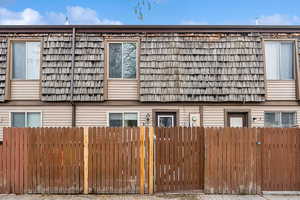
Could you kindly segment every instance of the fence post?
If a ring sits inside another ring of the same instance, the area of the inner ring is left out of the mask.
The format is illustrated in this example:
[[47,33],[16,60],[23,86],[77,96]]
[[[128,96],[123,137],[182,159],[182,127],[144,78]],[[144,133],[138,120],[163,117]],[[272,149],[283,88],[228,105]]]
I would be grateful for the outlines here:
[[154,173],[153,175],[154,170],[153,172],[154,166],[154,131],[153,127],[149,127],[149,152],[148,150],[149,154],[149,184],[148,183],[149,187],[149,194],[153,194],[154,192],[154,179],[153,177]]
[[88,175],[89,177],[88,172],[88,156],[89,158],[88,152],[89,154],[88,150],[89,136],[89,129],[88,127],[84,127],[84,194],[88,194]]
[[145,127],[143,126],[141,127],[140,128],[140,194],[144,194],[145,178]]

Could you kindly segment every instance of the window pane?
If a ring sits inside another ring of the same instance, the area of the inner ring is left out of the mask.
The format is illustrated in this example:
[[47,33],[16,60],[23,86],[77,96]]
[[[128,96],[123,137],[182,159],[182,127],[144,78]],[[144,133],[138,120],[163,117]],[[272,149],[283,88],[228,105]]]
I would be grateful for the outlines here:
[[27,79],[39,79],[40,63],[40,42],[28,42],[26,43],[27,59]]
[[109,113],[109,126],[112,127],[121,127],[123,126],[122,119],[122,113]]
[[123,74],[124,78],[136,78],[136,44],[134,43],[123,43]]
[[271,113],[267,112],[269,113],[265,113],[265,127],[279,127],[280,125],[280,114],[278,113],[274,113],[276,112]]
[[31,113],[27,113],[27,127],[40,127],[41,125],[41,117],[40,113],[32,112]]
[[280,57],[280,43],[278,42],[266,42],[265,45],[266,64],[267,78],[269,80],[277,80],[279,79],[279,75]]
[[13,61],[12,78],[15,79],[26,79],[26,46],[24,42],[17,42],[13,43]]
[[122,44],[120,43],[110,43],[109,46],[109,77],[112,78],[122,78]]
[[280,80],[292,80],[293,78],[293,44],[291,43],[281,43],[280,54],[280,67],[279,72],[280,70]]
[[137,127],[138,125],[138,117],[137,113],[125,113],[124,116],[124,126],[127,127]]
[[12,127],[25,127],[25,113],[11,113],[12,121]]
[[281,115],[282,127],[287,128],[294,127],[296,122],[295,121],[295,113],[289,112],[283,112]]

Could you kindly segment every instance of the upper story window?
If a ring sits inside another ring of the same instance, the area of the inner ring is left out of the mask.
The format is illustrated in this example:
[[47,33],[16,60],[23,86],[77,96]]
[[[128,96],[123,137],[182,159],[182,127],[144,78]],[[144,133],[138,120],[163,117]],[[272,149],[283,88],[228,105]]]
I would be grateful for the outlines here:
[[137,75],[137,43],[131,42],[125,42],[119,43],[113,42],[115,43],[109,43],[109,78],[131,79],[136,79]]
[[126,112],[124,113],[109,113],[109,127],[137,127],[138,125],[138,113],[134,112]]
[[12,112],[11,115],[11,126],[14,127],[40,127],[41,125],[41,113],[39,112]]
[[12,47],[12,79],[21,80],[34,80],[39,79],[40,73],[40,42],[23,42],[15,41],[17,42],[13,42]]
[[294,42],[290,41],[268,41],[265,43],[266,66],[267,78],[269,80],[293,80],[294,78]]
[[288,128],[295,127],[296,125],[296,112],[265,112],[265,127],[277,127]]

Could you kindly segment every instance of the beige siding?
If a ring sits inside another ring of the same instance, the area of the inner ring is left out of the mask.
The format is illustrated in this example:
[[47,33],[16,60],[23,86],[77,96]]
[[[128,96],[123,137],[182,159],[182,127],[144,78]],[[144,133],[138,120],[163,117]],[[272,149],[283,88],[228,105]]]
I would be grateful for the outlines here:
[[108,100],[137,100],[139,99],[138,94],[138,81],[136,80],[108,80],[108,86],[107,84],[108,90]]
[[42,126],[45,127],[60,127],[71,126],[72,118],[72,113],[71,106],[4,106],[0,107],[0,142],[3,138],[3,127],[8,127],[11,125],[10,118],[10,112],[21,112],[25,111],[29,112],[34,111],[41,112],[42,114]]
[[[297,113],[297,125],[300,126],[300,107],[294,106],[204,106],[203,111],[203,125],[206,127],[223,127],[224,125],[224,110],[230,110],[247,109],[251,110],[251,115],[251,121],[252,127],[263,127],[264,125],[264,112],[267,111],[296,111]],[[255,118],[257,119],[254,122],[252,119]]]
[[39,100],[40,98],[40,81],[38,80],[12,80],[11,83],[11,99],[14,100]]
[[181,126],[189,126],[189,117],[190,113],[194,113],[199,110],[199,106],[104,106],[106,107],[100,106],[77,106],[77,113],[76,122],[77,126],[107,126],[108,122],[107,116],[109,112],[139,112],[139,125],[144,125],[145,121],[145,117],[148,112],[150,116],[150,124],[152,124],[152,109],[179,109],[180,116],[179,117],[179,122]]
[[267,83],[267,100],[296,100],[296,84],[294,80],[278,81],[272,81],[268,80]]

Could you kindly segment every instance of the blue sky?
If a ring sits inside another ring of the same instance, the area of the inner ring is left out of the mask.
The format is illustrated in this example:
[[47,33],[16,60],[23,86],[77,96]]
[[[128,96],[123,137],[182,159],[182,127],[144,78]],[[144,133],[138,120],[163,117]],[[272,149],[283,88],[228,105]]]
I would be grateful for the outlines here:
[[145,10],[145,17],[143,21],[139,20],[133,11],[136,0],[0,0],[0,24],[63,24],[67,15],[71,24],[207,24],[211,25],[220,24],[254,24],[257,17],[259,24],[286,25],[296,25],[300,24],[300,0],[251,0],[247,1],[239,0],[153,0],[149,0],[154,2],[151,11]]

